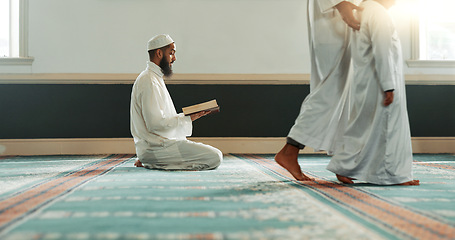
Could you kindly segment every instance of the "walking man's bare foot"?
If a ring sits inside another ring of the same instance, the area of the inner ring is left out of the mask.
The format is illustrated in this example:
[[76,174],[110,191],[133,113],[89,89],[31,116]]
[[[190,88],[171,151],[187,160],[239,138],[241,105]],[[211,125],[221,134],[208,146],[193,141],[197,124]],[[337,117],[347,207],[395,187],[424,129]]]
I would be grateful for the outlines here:
[[351,181],[356,179],[352,178],[351,178],[343,176],[336,174],[337,179],[341,182],[347,184],[352,184],[355,182]]
[[136,162],[134,164],[135,167],[144,167],[141,161],[140,160],[136,160]]
[[396,185],[412,186],[420,185],[420,181],[418,180],[413,180],[399,184]]
[[278,164],[289,172],[296,180],[301,181],[310,181],[315,180],[311,178],[302,173],[300,166],[298,163],[298,154],[300,149],[296,147],[289,144],[286,144],[280,152],[276,154],[275,159],[275,160]]

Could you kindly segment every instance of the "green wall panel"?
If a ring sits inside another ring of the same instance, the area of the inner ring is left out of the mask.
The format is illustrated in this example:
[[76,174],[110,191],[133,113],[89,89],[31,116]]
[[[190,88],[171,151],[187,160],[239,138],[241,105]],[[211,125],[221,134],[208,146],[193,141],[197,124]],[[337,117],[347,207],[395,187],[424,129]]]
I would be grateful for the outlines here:
[[[114,138],[131,137],[129,130],[129,106],[131,85],[83,84],[2,84],[0,88],[0,139],[64,138]],[[193,137],[285,137],[299,112],[301,102],[309,92],[309,85],[167,85],[178,111],[183,107],[216,98],[221,108],[221,112],[203,118],[194,122]],[[443,86],[407,85],[408,108],[412,137],[438,137],[455,136],[455,85]]]

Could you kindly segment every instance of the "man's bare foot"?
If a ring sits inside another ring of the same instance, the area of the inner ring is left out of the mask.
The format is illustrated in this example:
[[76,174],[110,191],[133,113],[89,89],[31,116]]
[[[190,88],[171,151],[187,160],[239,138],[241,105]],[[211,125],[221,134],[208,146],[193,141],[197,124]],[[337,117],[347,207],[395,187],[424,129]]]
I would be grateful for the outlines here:
[[298,163],[298,154],[300,149],[294,146],[287,144],[286,144],[280,152],[276,154],[275,159],[275,160],[278,164],[289,172],[296,180],[301,181],[311,181],[315,179],[310,178],[304,174],[302,172],[299,164]]
[[352,178],[351,178],[343,176],[336,174],[337,179],[341,182],[347,184],[352,184],[355,182],[351,181],[356,179]]
[[135,167],[144,167],[141,161],[140,160],[136,160],[136,162],[134,164]]
[[411,186],[420,185],[420,184],[419,180],[413,180],[399,184],[395,184],[398,185]]

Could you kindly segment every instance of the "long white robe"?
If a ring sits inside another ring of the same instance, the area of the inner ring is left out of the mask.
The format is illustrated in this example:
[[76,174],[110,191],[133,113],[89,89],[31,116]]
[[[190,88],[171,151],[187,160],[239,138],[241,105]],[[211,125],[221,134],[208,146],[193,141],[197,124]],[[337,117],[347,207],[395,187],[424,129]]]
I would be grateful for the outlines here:
[[[403,61],[400,42],[392,20],[386,9],[376,1],[371,0],[360,4],[364,9],[360,16],[361,22],[361,27],[360,31],[353,32],[351,42],[354,71],[354,77],[349,97],[352,101],[352,107],[348,123],[343,139],[343,143],[335,152],[327,169],[340,175],[375,184],[385,185],[402,183],[412,180],[412,154],[410,132],[406,103],[405,85],[402,70]],[[394,99],[392,104],[387,107],[383,105],[384,91],[394,89]]]
[[333,7],[343,0],[308,0],[308,16],[309,38],[311,57],[311,67],[310,93],[302,103],[299,115],[287,136],[302,144],[311,147],[317,150],[327,150],[330,154],[334,149],[338,138],[344,126],[346,93],[345,88],[348,79],[351,57],[349,48],[350,32],[349,27],[342,19],[338,11]]
[[183,113],[177,114],[175,107],[163,79],[163,74],[159,66],[152,62],[147,62],[147,68],[138,77],[133,86],[131,97],[130,117],[131,119],[131,133],[134,138],[137,156],[144,166],[150,168],[172,170],[199,170],[216,168],[220,163],[222,159],[222,153],[216,148],[203,144],[190,141],[185,138],[192,135],[192,122],[190,116],[184,116]]

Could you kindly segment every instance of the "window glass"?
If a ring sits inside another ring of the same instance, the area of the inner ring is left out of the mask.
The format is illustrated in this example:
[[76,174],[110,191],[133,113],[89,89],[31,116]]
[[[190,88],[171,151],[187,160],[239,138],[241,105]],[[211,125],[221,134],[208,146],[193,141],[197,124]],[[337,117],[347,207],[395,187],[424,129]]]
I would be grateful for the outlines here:
[[9,18],[10,14],[9,0],[0,0],[0,57],[8,57],[10,56],[10,52],[9,48],[10,42],[9,43],[10,37],[10,22]]
[[453,10],[455,7],[455,1],[451,0],[421,0],[419,11],[419,33],[420,47],[419,51],[421,60],[455,60],[455,17]]

